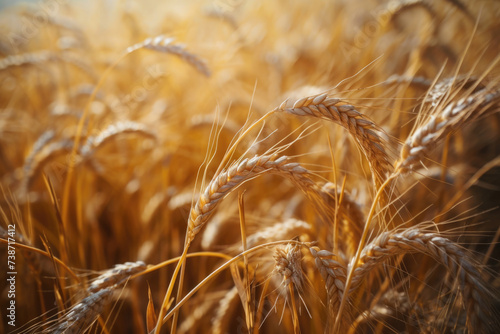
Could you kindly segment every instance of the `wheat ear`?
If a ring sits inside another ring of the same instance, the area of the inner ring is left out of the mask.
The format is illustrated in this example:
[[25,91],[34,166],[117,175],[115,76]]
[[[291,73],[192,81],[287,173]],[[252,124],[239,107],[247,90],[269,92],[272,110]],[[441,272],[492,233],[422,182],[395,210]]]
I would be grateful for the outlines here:
[[406,141],[401,151],[400,159],[396,164],[396,168],[400,173],[404,173],[410,170],[414,165],[422,160],[426,153],[430,150],[442,139],[447,135],[470,120],[477,118],[484,114],[490,107],[500,102],[500,90],[492,90],[484,89],[466,98],[451,102],[445,107],[443,111],[431,116],[425,124],[417,128],[411,136]]
[[35,147],[32,154],[26,160],[23,168],[24,172],[24,176],[20,186],[21,195],[27,192],[32,183],[34,178],[37,174],[45,165],[51,158],[57,155],[70,152],[74,142],[68,139],[64,139],[56,142],[48,143],[37,143],[45,146],[41,148]]
[[163,35],[159,35],[159,36],[148,38],[141,42],[133,45],[127,48],[125,52],[130,53],[140,49],[147,49],[173,54],[181,58],[197,69],[199,72],[208,77],[210,76],[210,71],[204,60],[193,54],[189,52],[185,49],[184,45],[180,44],[174,44],[175,38],[167,37]]
[[298,184],[302,189],[306,189],[314,185],[313,181],[306,176],[311,173],[297,163],[290,162],[288,157],[284,156],[277,159],[275,156],[267,155],[262,155],[249,159],[245,159],[239,162],[234,163],[226,170],[224,170],[212,179],[191,210],[188,222],[188,235],[187,239],[189,244],[199,232],[207,222],[220,201],[237,187],[243,183],[261,174],[268,173],[278,173],[286,176]]
[[458,278],[458,285],[467,310],[470,328],[476,328],[483,325],[487,328],[492,325],[493,319],[489,313],[488,304],[484,302],[488,297],[489,293],[478,269],[480,265],[475,261],[461,248],[455,243],[434,233],[425,233],[415,228],[411,228],[399,233],[385,232],[380,235],[363,249],[359,261],[360,265],[354,270],[351,286],[349,294],[353,293],[362,283],[366,276],[370,274],[375,267],[385,262],[392,257],[412,253],[421,253],[429,256],[447,268],[450,274]]
[[92,136],[88,138],[86,143],[82,146],[81,150],[82,156],[90,156],[95,149],[109,141],[113,138],[121,134],[130,133],[136,133],[152,139],[157,139],[157,135],[146,127],[145,125],[136,122],[130,121],[122,121],[115,123],[108,126],[95,137]]
[[295,299],[295,291],[301,294],[304,279],[304,275],[301,264],[302,260],[302,254],[299,245],[288,243],[290,244],[283,245],[276,247],[274,256],[275,262],[275,271],[281,276],[283,285],[287,289],[289,293],[292,312],[292,318],[294,330],[294,333],[300,333],[298,314]]
[[14,67],[28,65],[38,65],[50,61],[54,61],[59,59],[56,53],[45,50],[40,51],[28,53],[19,54],[8,56],[0,60],[0,71],[2,71]]
[[135,262],[127,262],[123,264],[118,264],[114,266],[114,268],[107,270],[93,281],[88,288],[87,291],[90,294],[96,293],[97,291],[113,286],[119,286],[124,283],[133,275],[142,271],[146,269],[145,263],[141,261]]
[[287,105],[289,101],[285,101],[274,111],[282,111],[293,115],[314,117],[328,120],[340,125],[349,131],[352,136],[360,146],[366,157],[370,165],[374,179],[378,185],[382,182],[390,167],[387,154],[384,147],[384,142],[381,135],[382,130],[369,120],[352,105],[346,104],[340,104],[342,99],[334,98],[329,98],[327,94],[320,94],[299,99],[291,107]]
[[114,287],[108,287],[108,288],[100,290],[86,297],[72,307],[61,319],[57,320],[57,324],[46,329],[41,333],[64,334],[78,334],[84,332],[95,321],[106,305],[110,302],[114,289]]
[[344,265],[332,259],[336,255],[326,250],[321,250],[317,247],[312,247],[308,249],[315,260],[315,264],[325,282],[325,286],[328,297],[328,305],[332,312],[335,312],[339,307],[345,289],[346,273],[346,269]]

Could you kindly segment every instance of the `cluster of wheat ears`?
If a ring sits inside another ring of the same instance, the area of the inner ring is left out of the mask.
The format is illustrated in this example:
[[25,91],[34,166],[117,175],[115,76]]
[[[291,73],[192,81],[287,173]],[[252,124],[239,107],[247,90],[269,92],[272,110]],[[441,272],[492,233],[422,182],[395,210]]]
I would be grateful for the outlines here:
[[500,3],[491,0],[309,1],[261,1],[223,0],[156,3],[131,1],[75,3],[50,0],[33,4],[6,8],[0,13],[0,200],[0,287],[8,277],[6,250],[15,224],[16,327],[6,318],[7,289],[2,287],[0,321],[5,333],[496,333],[500,332],[500,251],[497,245],[500,234]]

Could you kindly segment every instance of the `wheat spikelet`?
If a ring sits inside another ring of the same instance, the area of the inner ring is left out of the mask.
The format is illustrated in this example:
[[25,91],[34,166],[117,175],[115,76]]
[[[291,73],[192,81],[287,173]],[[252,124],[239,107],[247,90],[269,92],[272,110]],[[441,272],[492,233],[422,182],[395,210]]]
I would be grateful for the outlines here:
[[173,54],[183,59],[198,70],[199,72],[208,77],[210,76],[210,71],[204,60],[201,59],[197,56],[185,50],[184,45],[180,44],[174,44],[174,38],[163,36],[165,35],[159,35],[159,36],[148,38],[141,42],[133,45],[127,48],[125,52],[130,53],[140,49],[147,49]]
[[98,81],[98,75],[95,71],[93,66],[84,59],[82,59],[81,55],[71,52],[61,52],[56,55],[56,60],[62,61],[72,65],[79,69],[84,73],[88,74],[93,81]]
[[284,101],[276,110],[299,116],[306,116],[319,118],[329,120],[346,128],[360,146],[370,164],[374,179],[377,183],[381,183],[384,179],[390,167],[388,156],[384,147],[384,142],[380,134],[382,130],[370,121],[353,106],[346,104],[340,105],[341,100],[337,98],[329,98],[327,94],[321,94],[303,98],[296,101],[291,107],[286,105],[288,101]]
[[32,164],[34,158],[43,148],[49,142],[55,137],[55,133],[52,129],[47,131],[43,132],[33,145],[32,149],[30,153],[25,159],[24,168],[25,170],[29,169],[28,166]]
[[[372,306],[360,314],[358,316],[354,321],[351,328],[351,333],[360,332],[355,330],[363,323],[385,323],[392,319],[397,319],[405,322],[409,322],[408,316],[413,310],[413,305],[407,293],[402,291],[398,291],[394,289],[390,289],[383,294],[376,304]],[[424,326],[418,326],[421,331]]]
[[[80,26],[76,24],[74,20],[73,20],[68,17],[57,15],[52,15],[55,13],[50,13],[50,15],[44,15],[44,21],[49,24],[59,29],[63,29],[67,31],[71,31],[72,32],[79,37],[83,38],[84,34]],[[29,8],[24,8],[21,14],[31,19],[37,20],[37,16],[40,15],[40,9],[35,7],[31,8],[27,7]]]
[[428,13],[431,18],[435,18],[437,15],[429,2],[422,0],[400,0],[398,1],[391,1],[388,6],[385,13],[379,16],[383,16],[388,13],[391,15],[389,19],[393,20],[404,11],[415,8],[422,8]]
[[411,253],[420,253],[428,255],[448,269],[449,273],[458,279],[458,285],[467,310],[470,321],[469,326],[473,328],[493,326],[494,321],[489,313],[488,305],[485,301],[489,298],[489,292],[479,270],[480,265],[475,261],[461,248],[453,242],[434,233],[424,233],[415,228],[409,228],[399,233],[384,232],[364,248],[360,257],[360,264],[354,271],[351,287],[349,294],[362,284],[367,275],[372,272],[375,267],[396,256]]
[[448,134],[468,121],[476,118],[484,114],[491,107],[500,103],[500,90],[494,90],[484,89],[467,97],[450,103],[439,113],[432,115],[426,123],[416,129],[412,135],[407,139],[402,149],[400,158],[396,165],[396,169],[403,173],[409,171],[414,165],[422,160],[427,152],[433,148],[436,144]]
[[302,258],[302,254],[299,247],[295,244],[288,244],[276,247],[274,255],[275,265],[275,270],[282,278],[282,282],[284,286],[288,288],[289,284],[293,284],[293,287],[300,291],[302,290],[304,275],[301,264]]
[[100,290],[113,286],[119,286],[124,283],[133,275],[142,271],[146,269],[145,263],[141,261],[135,262],[127,262],[123,264],[117,264],[113,268],[106,271],[95,279],[90,285],[87,289],[88,294],[93,294]]
[[315,260],[315,264],[321,275],[324,281],[328,297],[328,305],[332,312],[335,312],[338,308],[345,290],[346,270],[345,266],[331,258],[336,255],[326,250],[321,250],[317,247],[312,247],[308,249]]
[[291,179],[303,189],[309,188],[315,183],[306,176],[310,173],[297,163],[289,162],[289,158],[285,156],[280,157],[275,160],[276,156],[266,155],[262,155],[249,159],[245,159],[239,162],[233,163],[228,169],[223,171],[212,179],[191,210],[188,222],[188,241],[191,242],[195,236],[207,222],[210,217],[221,200],[238,186],[260,174],[269,173],[278,173]]

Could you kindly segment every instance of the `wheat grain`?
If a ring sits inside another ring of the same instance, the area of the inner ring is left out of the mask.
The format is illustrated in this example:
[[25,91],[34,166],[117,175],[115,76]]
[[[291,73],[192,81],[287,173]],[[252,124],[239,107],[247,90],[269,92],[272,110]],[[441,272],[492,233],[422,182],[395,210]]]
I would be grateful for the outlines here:
[[452,94],[454,88],[464,89],[468,89],[474,87],[472,94],[482,89],[484,89],[484,85],[480,84],[480,83],[476,77],[472,77],[468,75],[461,75],[454,77],[446,78],[442,80],[435,84],[429,92],[424,101],[430,103],[434,107],[438,106],[442,101],[444,97],[448,94]]

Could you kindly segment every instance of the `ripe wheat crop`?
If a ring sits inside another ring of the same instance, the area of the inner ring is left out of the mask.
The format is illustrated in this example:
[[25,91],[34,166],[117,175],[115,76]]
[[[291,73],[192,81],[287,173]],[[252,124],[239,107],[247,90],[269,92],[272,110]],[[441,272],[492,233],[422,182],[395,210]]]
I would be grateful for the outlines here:
[[246,1],[242,0],[77,2],[48,0],[5,6],[0,10],[0,323],[1,333],[274,333],[500,333],[500,327],[500,47],[500,3],[490,0]]

